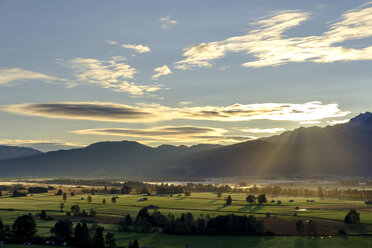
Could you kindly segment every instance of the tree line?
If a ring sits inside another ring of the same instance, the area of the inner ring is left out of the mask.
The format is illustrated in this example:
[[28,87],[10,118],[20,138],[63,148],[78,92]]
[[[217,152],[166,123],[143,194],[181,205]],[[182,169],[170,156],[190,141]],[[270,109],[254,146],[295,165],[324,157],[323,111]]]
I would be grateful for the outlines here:
[[182,213],[179,217],[175,217],[173,214],[163,215],[160,211],[155,210],[150,214],[147,207],[143,207],[138,213],[134,220],[129,214],[119,222],[119,230],[129,232],[131,231],[136,232],[141,232],[148,233],[146,232],[160,231],[155,228],[162,228],[162,233],[185,235],[260,235],[264,234],[264,222],[261,220],[257,220],[254,215],[242,216],[231,214],[212,217],[208,215],[201,215],[195,218],[192,213]]
[[[104,228],[98,225],[93,225],[90,229],[85,221],[78,223],[74,226],[70,219],[64,219],[58,220],[54,226],[49,230],[53,236],[47,237],[43,237],[37,236],[37,225],[32,215],[28,214],[29,215],[23,215],[17,218],[11,226],[5,225],[0,219],[0,241],[1,241],[11,244],[39,244],[60,245],[73,247],[90,248],[115,248],[117,247],[115,238],[113,233],[107,232],[104,236]],[[134,240],[128,244],[128,248],[139,248],[138,240]]]

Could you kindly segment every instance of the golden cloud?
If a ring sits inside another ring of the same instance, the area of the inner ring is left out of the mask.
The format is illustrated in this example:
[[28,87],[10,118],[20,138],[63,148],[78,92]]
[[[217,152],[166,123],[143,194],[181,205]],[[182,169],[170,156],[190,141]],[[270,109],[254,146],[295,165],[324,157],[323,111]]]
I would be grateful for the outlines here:
[[254,128],[246,128],[248,129],[244,129],[240,130],[243,132],[250,133],[267,133],[272,134],[285,131],[285,129],[283,128],[270,128],[266,129]]
[[58,103],[28,103],[2,106],[2,110],[8,112],[22,115],[37,116],[49,118],[77,119],[84,120],[113,122],[134,123],[151,123],[169,120],[183,119],[186,120],[203,120],[229,122],[236,121],[264,120],[287,121],[296,121],[300,122],[307,121],[316,121],[327,118],[346,116],[350,112],[340,110],[338,105],[334,103],[328,104],[323,104],[320,102],[310,102],[301,104],[283,103],[238,104],[222,107],[224,106],[178,107],[170,107],[157,104],[138,104],[135,106],[105,102],[62,102]]
[[228,52],[242,52],[252,55],[256,60],[247,62],[242,64],[243,67],[253,67],[276,66],[293,62],[303,62],[310,61],[318,63],[328,63],[338,61],[372,60],[372,46],[368,46],[360,49],[343,47],[340,43],[347,41],[365,38],[372,36],[372,2],[369,2],[359,7],[348,11],[341,16],[341,18],[330,26],[328,31],[319,36],[288,37],[283,33],[291,28],[298,26],[304,21],[311,17],[308,13],[297,11],[283,11],[268,19],[261,20],[251,24],[258,28],[251,30],[248,34],[241,36],[231,37],[225,40],[198,44],[185,49],[183,55],[185,59],[175,63],[175,68],[180,69],[190,69],[194,67],[212,67],[211,61],[217,59],[224,57]]
[[150,48],[148,46],[133,44],[123,44],[121,45],[123,48],[132,49],[139,53],[145,53],[150,52]]
[[126,92],[134,96],[139,96],[152,93],[163,88],[162,85],[138,85],[132,82],[129,82],[128,79],[133,79],[138,70],[125,63],[126,58],[121,56],[111,57],[111,60],[101,60],[89,58],[76,58],[71,60],[66,63],[60,62],[62,64],[74,70],[76,79],[73,83],[83,84],[87,83],[99,85],[104,88],[108,88],[118,92]]
[[61,79],[41,73],[22,69],[20,68],[9,68],[7,69],[0,69],[0,85],[3,85],[8,84],[12,82],[17,82],[21,81],[34,80],[36,79],[46,81],[57,81],[61,80]]
[[172,73],[172,72],[167,65],[163,65],[163,66],[155,68],[154,71],[154,72],[158,73],[154,75],[153,74],[152,79],[157,79],[161,76],[168,75]]

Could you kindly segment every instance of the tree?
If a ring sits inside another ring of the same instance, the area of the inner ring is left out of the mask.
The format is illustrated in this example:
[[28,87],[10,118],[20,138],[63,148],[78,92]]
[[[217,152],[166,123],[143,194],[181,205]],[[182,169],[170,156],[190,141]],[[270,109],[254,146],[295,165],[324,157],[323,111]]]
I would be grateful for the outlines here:
[[75,240],[75,244],[79,247],[91,247],[91,241],[90,237],[89,230],[85,222],[83,224],[79,223],[76,226],[74,232]]
[[351,209],[345,217],[344,222],[347,223],[359,223],[360,221],[360,215],[355,209]]
[[222,193],[220,192],[218,192],[217,195],[218,198],[221,198],[222,197]]
[[51,234],[52,232],[55,236],[62,237],[66,240],[70,240],[72,236],[73,232],[72,224],[71,220],[67,219],[62,219],[64,220],[58,220],[58,221],[51,230]]
[[65,206],[65,205],[62,201],[59,206],[60,210],[60,212],[61,212],[65,211],[63,210]]
[[24,215],[17,218],[12,226],[12,230],[14,234],[15,239],[18,240],[22,240],[20,241],[26,240],[32,237],[36,234],[36,223],[33,217],[29,215]]
[[256,202],[256,197],[253,195],[249,195],[246,197],[246,201],[252,205],[252,204]]
[[94,217],[95,215],[96,217],[97,213],[94,209],[91,209],[90,212],[90,216]]
[[67,193],[63,193],[63,197],[62,197],[64,202],[66,202],[67,198]]
[[103,205],[107,204],[106,203],[106,199],[103,199],[102,202]]
[[304,230],[304,225],[303,221],[300,220],[296,222],[296,230],[298,233],[302,233]]
[[0,238],[1,240],[4,236],[4,225],[1,219],[0,220]]
[[62,195],[63,191],[60,189],[59,189],[56,194],[57,195]]
[[267,198],[266,198],[265,194],[260,194],[258,197],[258,202],[261,206],[262,204],[267,202]]
[[191,192],[189,191],[185,191],[187,192],[184,192],[185,197],[187,197],[191,196]]
[[121,189],[121,194],[129,194],[131,190],[132,189],[128,186],[124,185]]
[[229,195],[226,201],[226,204],[224,205],[231,205],[232,203],[232,199],[230,195]]
[[17,189],[13,189],[12,193],[12,197],[22,197],[27,196],[26,193],[18,191]]
[[40,214],[40,219],[45,220],[47,216],[46,211],[44,210],[42,210]]
[[116,202],[116,197],[112,197],[111,200],[111,202],[115,204]]
[[90,204],[92,202],[92,198],[93,197],[89,196],[88,195],[87,200]]
[[110,232],[108,232],[105,236],[105,244],[106,248],[116,248],[116,242],[114,236],[114,234]]
[[105,248],[104,242],[104,238],[103,233],[104,228],[100,226],[98,226],[96,230],[96,232],[93,237],[93,244],[95,248]]
[[319,198],[323,198],[324,194],[323,195],[323,190],[321,186],[318,186],[318,194]]
[[128,248],[139,248],[139,245],[137,240],[134,240],[134,242],[130,242],[128,246]]
[[71,211],[74,216],[79,216],[81,213],[80,207],[77,203],[76,205],[71,206]]

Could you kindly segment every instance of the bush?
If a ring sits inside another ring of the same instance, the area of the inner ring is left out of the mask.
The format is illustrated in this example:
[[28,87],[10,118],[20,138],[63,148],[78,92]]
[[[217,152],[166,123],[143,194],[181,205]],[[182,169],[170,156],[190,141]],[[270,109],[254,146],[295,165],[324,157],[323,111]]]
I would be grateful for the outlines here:
[[31,194],[42,193],[46,193],[48,192],[48,188],[40,187],[29,187],[28,189],[28,193]]
[[345,217],[344,222],[347,223],[359,223],[360,221],[360,215],[355,209],[351,209],[347,215]]
[[338,232],[339,235],[346,235],[347,234],[345,230],[343,229],[339,229]]

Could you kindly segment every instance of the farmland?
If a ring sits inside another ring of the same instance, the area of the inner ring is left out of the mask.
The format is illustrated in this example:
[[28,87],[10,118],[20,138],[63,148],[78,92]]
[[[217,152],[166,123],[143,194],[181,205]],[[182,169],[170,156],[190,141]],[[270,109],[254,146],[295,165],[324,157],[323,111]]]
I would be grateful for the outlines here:
[[[88,225],[98,224],[104,227],[106,232],[110,231],[114,234],[118,245],[125,246],[132,240],[137,239],[141,245],[145,245],[149,247],[184,247],[186,243],[194,247],[225,247],[231,241],[231,236],[204,236],[170,235],[159,232],[153,233],[119,232],[118,223],[128,213],[134,218],[140,209],[151,205],[158,207],[158,211],[165,215],[170,213],[179,216],[183,213],[191,213],[196,218],[201,215],[215,216],[228,214],[243,215],[253,215],[258,219],[264,221],[265,232],[274,232],[277,236],[233,236],[234,242],[228,247],[241,247],[248,243],[253,247],[346,247],[350,244],[356,242],[362,247],[367,247],[372,238],[368,235],[372,234],[372,208],[362,201],[331,198],[318,198],[275,196],[267,196],[267,203],[261,205],[255,204],[250,204],[245,200],[247,193],[223,193],[221,197],[217,197],[216,193],[192,193],[187,197],[183,194],[155,194],[146,196],[142,194],[97,194],[93,195],[78,193],[74,196],[68,195],[65,201],[53,192],[39,194],[29,194],[25,197],[11,197],[7,195],[0,197],[0,217],[5,224],[11,225],[18,216],[29,213],[36,216],[44,209],[51,220],[42,220],[38,217],[35,217],[39,236],[50,236],[50,229],[58,219],[70,218],[75,224],[83,220],[87,221]],[[300,236],[294,225],[299,220],[310,220],[317,224],[317,236],[313,236],[308,233],[304,233]],[[92,209],[98,213],[95,217],[67,216],[65,212],[70,210],[71,206],[79,204],[80,208],[88,212]],[[359,224],[344,224],[344,217],[350,209],[357,209],[361,220]],[[225,205],[227,195],[231,195],[233,201],[231,205]],[[346,232],[348,236],[339,236],[338,231],[342,229]],[[60,202],[64,202],[64,212],[60,212]],[[75,190],[70,188],[62,189],[67,192]],[[112,197],[116,198],[116,203],[111,202]],[[102,204],[105,198],[107,204]],[[92,201],[88,202],[89,195]]]

